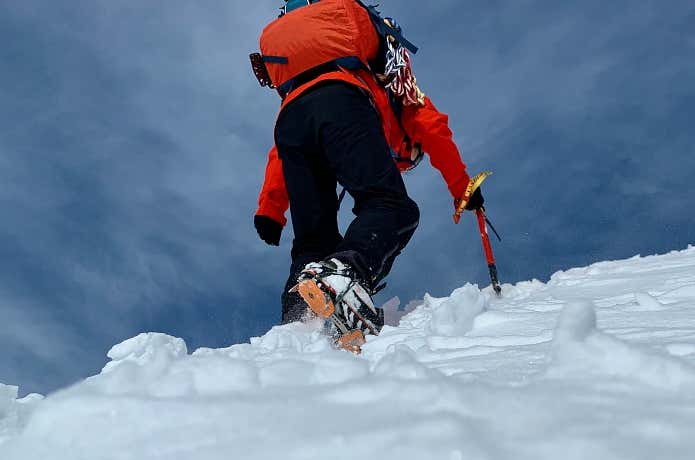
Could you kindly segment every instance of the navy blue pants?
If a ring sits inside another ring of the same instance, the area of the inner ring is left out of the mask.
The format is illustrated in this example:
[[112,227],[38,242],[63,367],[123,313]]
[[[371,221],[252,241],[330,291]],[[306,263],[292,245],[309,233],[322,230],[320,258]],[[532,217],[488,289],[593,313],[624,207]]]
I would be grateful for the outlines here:
[[[282,111],[275,127],[275,140],[282,163],[284,177],[289,197],[294,236],[290,273],[282,298],[282,322],[287,323],[300,319],[306,307],[297,294],[287,292],[295,283],[299,272],[307,263],[334,257],[352,266],[368,289],[373,289],[389,272],[394,260],[411,238],[418,224],[419,212],[417,205],[407,194],[401,175],[392,159],[382,128],[380,118],[369,97],[360,89],[342,82],[327,82],[319,85],[289,104]],[[343,236],[339,232],[337,219],[338,203],[336,190],[338,182],[354,199],[354,219]]]

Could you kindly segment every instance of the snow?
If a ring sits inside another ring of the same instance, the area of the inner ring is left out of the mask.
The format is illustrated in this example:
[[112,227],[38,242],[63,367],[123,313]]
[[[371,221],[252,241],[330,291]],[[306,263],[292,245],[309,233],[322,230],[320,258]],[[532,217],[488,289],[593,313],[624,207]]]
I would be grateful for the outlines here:
[[489,287],[463,286],[444,299],[428,296],[401,309],[399,298],[386,303],[390,323],[379,337],[370,337],[360,357],[332,348],[319,321],[276,327],[263,336],[223,349],[199,349],[190,354],[183,340],[163,334],[141,334],[111,348],[103,372],[43,399],[38,394],[17,400],[18,388],[0,384],[0,459],[9,460],[48,458],[55,460],[198,459],[449,459],[693,459],[695,455],[695,247],[665,255],[606,262],[554,274],[547,285],[536,280],[503,286],[503,298],[495,297]]
[[45,398],[41,395],[35,394],[30,394],[21,399],[17,399],[18,393],[18,387],[0,384],[0,453],[2,453],[2,444],[20,433],[20,427],[24,426],[29,415],[33,410],[35,405]]

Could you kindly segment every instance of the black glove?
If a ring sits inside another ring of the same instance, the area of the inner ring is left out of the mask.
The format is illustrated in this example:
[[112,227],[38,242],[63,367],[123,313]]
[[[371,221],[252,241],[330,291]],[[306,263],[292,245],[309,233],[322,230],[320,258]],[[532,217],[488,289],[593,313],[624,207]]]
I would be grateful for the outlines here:
[[269,245],[275,246],[279,246],[281,234],[283,228],[281,224],[267,216],[257,215],[254,218],[254,225],[260,238]]
[[470,198],[465,208],[465,209],[470,211],[474,211],[483,207],[484,201],[480,187],[478,187],[473,193]]

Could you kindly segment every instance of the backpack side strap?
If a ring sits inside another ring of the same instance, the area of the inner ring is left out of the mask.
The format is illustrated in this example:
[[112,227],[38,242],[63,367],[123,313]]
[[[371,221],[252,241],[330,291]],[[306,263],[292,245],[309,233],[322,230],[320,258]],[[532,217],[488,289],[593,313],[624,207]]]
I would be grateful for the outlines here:
[[386,23],[374,5],[367,6],[360,0],[355,1],[367,10],[377,31],[378,34],[383,37],[392,36],[399,43],[409,51],[414,54],[418,53],[419,48],[403,36],[399,30]]

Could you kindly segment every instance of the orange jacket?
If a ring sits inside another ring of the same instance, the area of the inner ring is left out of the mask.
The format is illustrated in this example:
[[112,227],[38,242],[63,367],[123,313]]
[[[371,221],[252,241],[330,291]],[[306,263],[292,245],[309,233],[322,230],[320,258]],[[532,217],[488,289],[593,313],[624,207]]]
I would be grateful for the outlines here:
[[[469,181],[469,177],[459,151],[453,140],[453,135],[448,125],[448,116],[438,111],[429,98],[425,98],[425,106],[410,106],[404,107],[399,121],[388,99],[388,93],[376,80],[371,73],[365,70],[353,71],[346,70],[327,73],[295,89],[283,101],[281,109],[308,89],[323,80],[337,80],[346,82],[362,88],[369,93],[380,114],[385,135],[390,146],[399,156],[410,157],[406,140],[410,138],[410,145],[420,144],[422,151],[429,155],[431,163],[442,175],[453,198],[456,199],[462,196]],[[285,213],[289,207],[289,201],[284,181],[281,161],[275,146],[269,152],[264,182],[259,197],[259,205],[256,215],[266,216],[284,225],[287,221]]]

